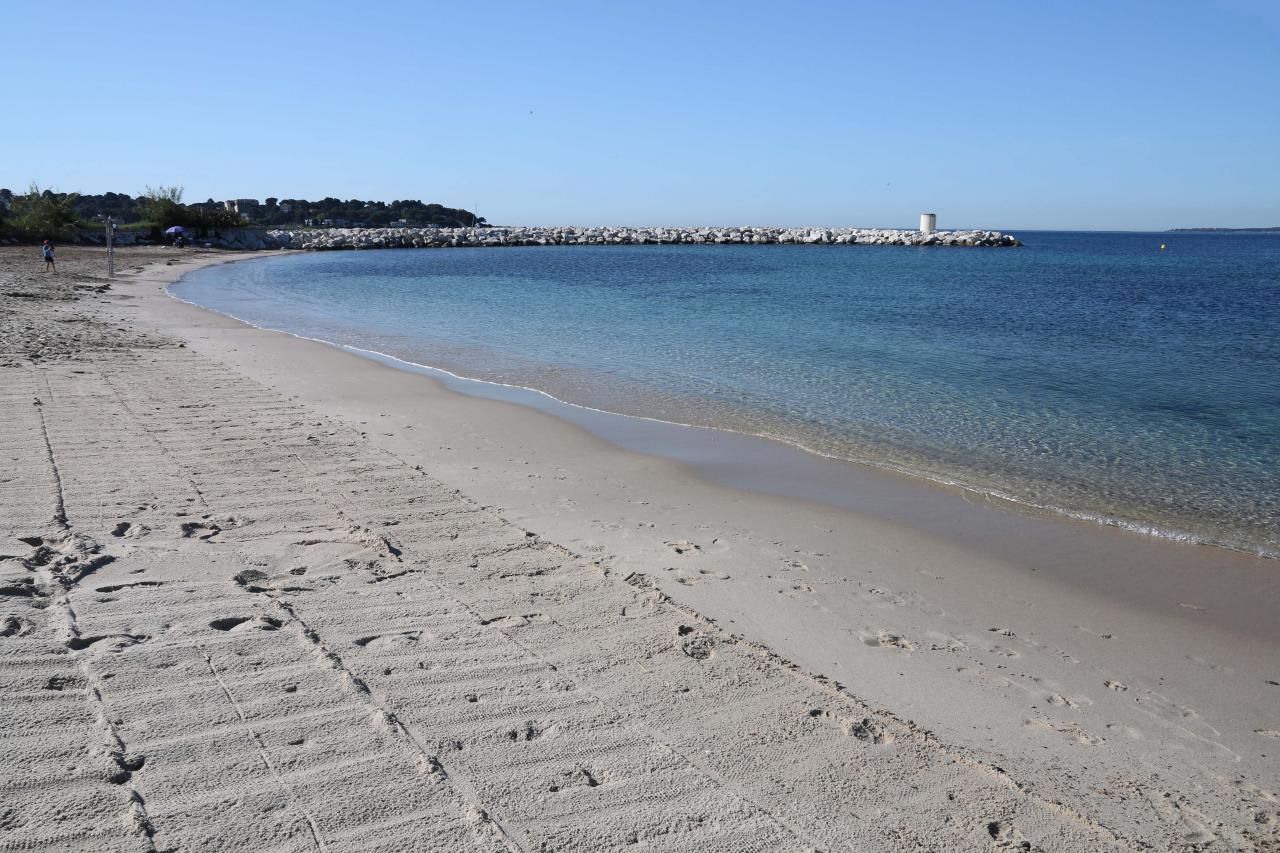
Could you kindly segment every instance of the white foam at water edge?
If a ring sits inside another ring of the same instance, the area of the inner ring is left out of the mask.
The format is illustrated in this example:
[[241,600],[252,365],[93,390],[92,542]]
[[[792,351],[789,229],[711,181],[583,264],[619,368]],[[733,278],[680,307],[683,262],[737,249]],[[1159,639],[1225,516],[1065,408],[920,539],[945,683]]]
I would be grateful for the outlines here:
[[981,488],[943,475],[924,473],[879,460],[839,457],[813,448],[791,438],[769,433],[756,433],[700,424],[692,424],[639,415],[621,413],[563,400],[539,388],[466,376],[443,368],[411,361],[378,351],[299,334],[284,329],[262,326],[228,312],[208,307],[174,294],[168,285],[163,292],[180,302],[230,318],[251,327],[333,347],[392,365],[400,365],[413,371],[438,374],[463,383],[473,383],[535,394],[561,406],[612,416],[685,428],[722,432],[762,439],[785,445],[815,456],[841,463],[862,465],[961,490],[984,499],[994,499],[1014,505],[1071,519],[1113,527],[1135,533],[1189,544],[1216,546],[1267,559],[1280,559],[1280,552],[1216,537],[1211,537],[1143,522],[1069,509],[1050,504],[1039,503],[989,488]]

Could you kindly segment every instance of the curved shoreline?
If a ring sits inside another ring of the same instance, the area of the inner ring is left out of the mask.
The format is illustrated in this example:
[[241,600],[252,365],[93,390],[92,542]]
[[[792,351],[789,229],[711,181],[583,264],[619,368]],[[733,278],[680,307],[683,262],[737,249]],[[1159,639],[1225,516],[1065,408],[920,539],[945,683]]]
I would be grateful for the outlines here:
[[[957,744],[1062,803],[1086,802],[1083,813],[1114,823],[1126,815],[1099,791],[1136,772],[1150,789],[1189,798],[1221,828],[1252,826],[1237,788],[1215,779],[1240,776],[1273,791],[1274,770],[1259,754],[1260,730],[1274,728],[1277,575],[1273,565],[1222,549],[1193,547],[1109,528],[1019,512],[865,466],[840,465],[769,442],[711,430],[683,430],[690,443],[733,450],[745,443],[774,448],[763,475],[788,474],[774,463],[783,452],[809,460],[800,476],[838,470],[864,504],[851,510],[757,492],[650,453],[622,450],[578,425],[529,406],[456,392],[457,380],[400,368],[333,346],[262,330],[164,294],[162,286],[190,266],[160,267],[124,287],[109,316],[136,309],[138,325],[184,343],[192,354],[231,371],[206,389],[182,376],[165,379],[192,392],[177,404],[211,395],[195,415],[231,429],[231,441],[254,429],[220,401],[238,399],[241,413],[266,393],[279,395],[304,457],[315,441],[338,443],[331,465],[313,468],[303,480],[342,478],[349,491],[378,505],[379,530],[397,538],[411,525],[428,525],[452,548],[430,504],[370,481],[358,458],[399,460],[410,482],[420,470],[474,503],[582,560],[587,576],[629,586],[632,598],[621,608],[595,598],[583,605],[609,631],[626,632],[647,616],[639,605],[655,596],[722,629],[915,722],[941,742]],[[538,611],[551,619],[515,629],[534,639],[564,621],[560,593],[579,588],[583,577],[537,571],[548,595],[505,611],[479,606],[477,618]],[[481,597],[525,582],[507,576],[446,578],[461,594]],[[241,447],[210,442],[215,453],[202,463],[213,474],[240,456]],[[662,681],[639,669],[633,683],[643,695],[666,696]],[[1160,824],[1138,814],[1131,836],[1151,839]],[[826,723],[799,705],[788,719],[804,728]],[[610,650],[587,643],[591,670],[611,661]],[[393,583],[435,578],[437,560]],[[416,614],[431,607],[427,596],[400,603]],[[620,418],[644,432],[654,424]],[[634,650],[643,663],[651,649]]]
[[[966,482],[875,459],[842,457],[819,451],[795,439],[771,433],[755,433],[722,426],[689,423],[620,412],[562,399],[540,388],[474,377],[435,365],[413,361],[392,354],[299,334],[286,329],[260,325],[251,320],[177,296],[171,289],[183,281],[186,273],[164,287],[165,294],[180,302],[230,318],[246,326],[328,346],[406,371],[429,375],[446,382],[452,391],[488,399],[501,399],[546,412],[582,427],[582,419],[572,416],[575,411],[680,429],[704,430],[764,442],[832,464],[859,466],[896,475],[939,490],[952,490],[984,500],[996,501],[1034,518],[1039,515],[1089,523],[1134,534],[1186,545],[1214,547],[1256,558],[1280,561],[1280,553],[1252,543],[1236,542],[1167,525],[1036,502],[996,488],[976,486]],[[828,498],[770,490],[762,484],[754,489],[763,493],[799,497],[835,506],[845,506]],[[594,425],[585,427],[594,434],[620,447],[616,431]],[[503,389],[507,394],[481,393],[483,388]],[[657,449],[656,453],[669,459],[678,458]],[[255,258],[229,259],[239,261],[259,259]],[[749,460],[738,463],[749,467]]]

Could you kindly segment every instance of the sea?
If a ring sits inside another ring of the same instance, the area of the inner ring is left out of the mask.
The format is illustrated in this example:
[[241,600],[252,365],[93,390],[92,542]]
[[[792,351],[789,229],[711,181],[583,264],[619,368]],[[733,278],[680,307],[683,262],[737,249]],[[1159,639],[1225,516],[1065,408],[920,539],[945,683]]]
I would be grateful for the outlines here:
[[200,269],[171,286],[175,296],[255,324],[484,382],[535,389],[572,406],[765,437],[841,462],[877,466],[1056,513],[1173,538],[1280,558],[1280,234],[1030,232],[1020,248],[713,245],[415,249],[299,254]]

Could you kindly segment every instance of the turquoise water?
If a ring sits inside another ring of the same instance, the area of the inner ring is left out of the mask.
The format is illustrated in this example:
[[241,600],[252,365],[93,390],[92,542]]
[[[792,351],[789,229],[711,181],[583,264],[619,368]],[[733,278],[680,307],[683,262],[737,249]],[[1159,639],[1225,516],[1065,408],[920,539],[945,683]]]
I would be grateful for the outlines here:
[[471,377],[540,389],[568,402],[622,413],[772,436],[834,458],[880,465],[1081,517],[1262,553],[1280,555],[1280,235],[1028,233],[1023,248],[999,250],[792,246],[667,246],[412,250],[297,255],[198,270],[173,287],[175,295],[260,325],[391,355]]

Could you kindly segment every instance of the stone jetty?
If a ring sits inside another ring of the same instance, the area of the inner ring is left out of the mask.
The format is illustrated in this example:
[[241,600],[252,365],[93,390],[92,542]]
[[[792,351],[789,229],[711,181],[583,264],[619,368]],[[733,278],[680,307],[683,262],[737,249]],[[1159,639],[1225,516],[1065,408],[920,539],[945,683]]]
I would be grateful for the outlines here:
[[[239,250],[288,249],[323,250],[425,247],[429,248],[574,245],[704,244],[780,244],[978,247],[1013,247],[1023,245],[1015,236],[984,230],[926,232],[890,229],[727,227],[678,228],[674,227],[496,227],[474,228],[385,227],[342,229],[267,229],[250,227],[222,229],[204,236],[191,235],[193,245]],[[153,245],[161,240],[145,230],[120,230],[113,239],[117,246]],[[72,236],[71,243],[102,245],[105,239],[101,229],[86,229]],[[16,238],[6,241],[0,238],[0,245],[18,242]]]
[[272,230],[261,237],[262,247],[320,250],[422,247],[427,248],[573,245],[708,244],[782,244],[974,247],[1020,247],[1019,239],[1000,232],[979,230],[922,232],[890,229],[728,227],[724,228],[628,227],[486,227],[482,228],[387,228]]

